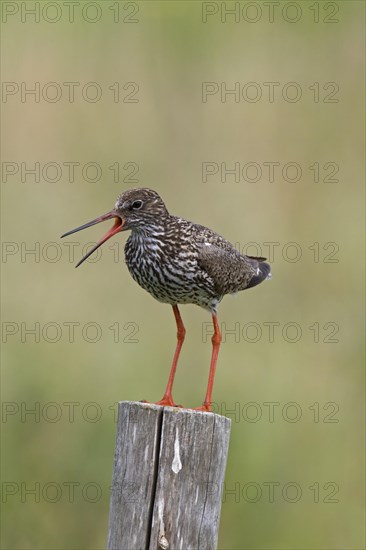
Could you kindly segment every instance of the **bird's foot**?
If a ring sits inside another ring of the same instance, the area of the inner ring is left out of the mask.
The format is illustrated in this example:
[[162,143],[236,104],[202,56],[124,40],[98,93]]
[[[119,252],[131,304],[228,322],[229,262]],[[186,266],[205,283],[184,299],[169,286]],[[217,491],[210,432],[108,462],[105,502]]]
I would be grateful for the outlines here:
[[194,408],[193,410],[195,410],[205,412],[211,412],[211,403],[204,403],[202,406]]
[[177,407],[181,408],[183,406],[175,404],[171,395],[164,395],[162,399],[154,404],[156,404],[156,405],[173,407]]

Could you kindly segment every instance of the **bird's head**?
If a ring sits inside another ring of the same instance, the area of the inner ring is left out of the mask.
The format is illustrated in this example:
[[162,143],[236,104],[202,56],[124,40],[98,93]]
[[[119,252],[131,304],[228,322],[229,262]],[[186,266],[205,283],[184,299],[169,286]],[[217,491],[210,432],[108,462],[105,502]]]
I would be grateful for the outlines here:
[[156,191],[146,188],[139,188],[125,191],[118,197],[113,211],[124,221],[122,230],[129,229],[147,228],[161,225],[161,223],[169,214],[163,201]]
[[137,230],[148,231],[154,228],[161,227],[163,221],[169,214],[163,201],[159,195],[153,190],[146,188],[139,188],[125,191],[118,197],[114,207],[111,211],[85,224],[64,234],[61,238],[107,220],[114,219],[114,225],[90,251],[77,263],[76,268],[82,263],[96,250],[106,241],[121,231],[130,230]]

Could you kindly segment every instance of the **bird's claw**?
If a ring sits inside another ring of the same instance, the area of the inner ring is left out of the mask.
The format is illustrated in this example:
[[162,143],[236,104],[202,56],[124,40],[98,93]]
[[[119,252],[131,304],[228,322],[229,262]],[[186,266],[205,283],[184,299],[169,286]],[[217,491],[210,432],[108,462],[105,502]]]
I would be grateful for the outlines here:
[[194,408],[193,410],[205,412],[211,412],[211,404],[209,403],[204,403],[202,406]]
[[178,408],[183,408],[183,405],[178,405],[174,403],[172,399],[164,399],[163,397],[163,399],[157,402],[150,402],[146,400],[141,400],[138,402],[146,404],[152,404],[162,406],[166,406]]
[[[169,407],[178,408],[183,408],[183,405],[181,405],[175,404],[172,398],[168,396],[168,397],[164,396],[161,400],[155,403],[152,403],[153,404],[165,407],[165,406]],[[204,403],[202,406],[190,409],[188,410],[192,410],[204,412],[211,412],[211,404],[209,403]],[[140,403],[151,403],[145,400],[140,400]]]
[[164,396],[161,400],[155,403],[156,405],[174,407],[182,408],[182,405],[179,405],[175,404],[172,398],[168,396]]

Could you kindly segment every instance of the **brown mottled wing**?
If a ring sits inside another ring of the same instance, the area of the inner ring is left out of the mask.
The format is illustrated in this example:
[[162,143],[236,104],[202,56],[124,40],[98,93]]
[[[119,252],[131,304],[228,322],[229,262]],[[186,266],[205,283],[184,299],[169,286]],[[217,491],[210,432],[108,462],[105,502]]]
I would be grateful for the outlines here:
[[198,265],[211,277],[214,283],[215,290],[218,296],[237,292],[248,287],[252,278],[256,275],[257,271],[255,266],[251,262],[241,255],[232,247],[231,249],[219,247],[211,243],[206,243],[200,247],[197,260]]

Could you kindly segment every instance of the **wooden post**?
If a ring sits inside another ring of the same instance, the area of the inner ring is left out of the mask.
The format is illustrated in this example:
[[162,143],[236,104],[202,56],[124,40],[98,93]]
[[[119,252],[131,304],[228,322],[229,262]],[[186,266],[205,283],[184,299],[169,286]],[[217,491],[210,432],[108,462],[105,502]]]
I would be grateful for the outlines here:
[[222,491],[228,450],[231,420],[217,414],[136,402],[120,402],[119,406],[109,523],[108,550],[181,550],[215,549],[217,544]]

